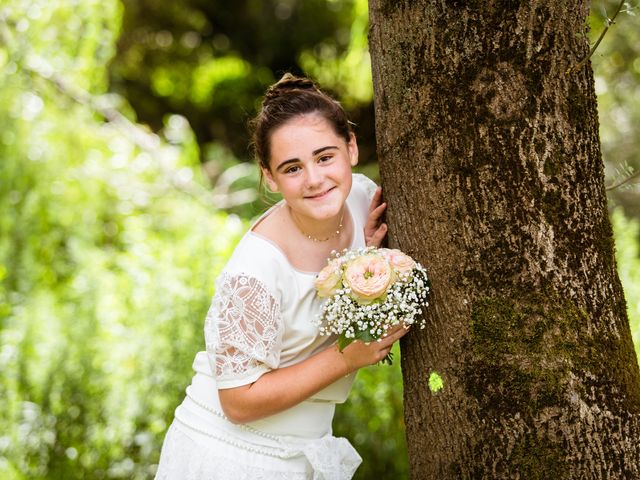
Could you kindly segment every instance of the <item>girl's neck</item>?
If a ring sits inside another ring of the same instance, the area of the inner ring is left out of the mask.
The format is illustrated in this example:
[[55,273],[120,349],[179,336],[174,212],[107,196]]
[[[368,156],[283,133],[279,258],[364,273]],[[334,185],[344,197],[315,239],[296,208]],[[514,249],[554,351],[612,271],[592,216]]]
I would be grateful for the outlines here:
[[[353,219],[346,205],[343,222],[343,230],[340,235],[324,242],[314,242],[304,238],[293,222],[284,202],[255,224],[252,229],[255,233],[266,238],[277,245],[283,252],[292,266],[300,271],[309,272],[318,272],[327,264],[327,260],[334,250],[339,251],[351,247],[355,235]],[[335,219],[336,225],[338,219]]]
[[305,221],[304,217],[298,216],[287,204],[287,212],[291,220],[301,235],[310,241],[318,243],[339,241],[344,232],[344,222],[346,207],[344,205],[338,216],[322,221],[312,220],[314,221]]

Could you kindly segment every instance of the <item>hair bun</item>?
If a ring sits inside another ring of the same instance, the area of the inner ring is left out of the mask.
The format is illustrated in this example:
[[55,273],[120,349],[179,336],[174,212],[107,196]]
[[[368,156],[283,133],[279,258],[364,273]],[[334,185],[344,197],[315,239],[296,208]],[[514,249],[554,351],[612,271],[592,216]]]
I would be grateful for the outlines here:
[[252,130],[252,135],[254,151],[260,163],[262,170],[270,171],[271,167],[270,162],[273,132],[291,120],[310,114],[315,114],[320,116],[333,128],[334,132],[348,144],[353,140],[353,133],[346,114],[340,103],[322,90],[313,80],[303,77],[298,77],[290,73],[285,73],[277,82],[267,89],[260,110],[250,123]]
[[285,73],[278,82],[271,86],[267,91],[264,98],[265,102],[270,101],[292,90],[308,90],[317,92],[318,88],[312,80],[304,77],[297,77],[290,73]]

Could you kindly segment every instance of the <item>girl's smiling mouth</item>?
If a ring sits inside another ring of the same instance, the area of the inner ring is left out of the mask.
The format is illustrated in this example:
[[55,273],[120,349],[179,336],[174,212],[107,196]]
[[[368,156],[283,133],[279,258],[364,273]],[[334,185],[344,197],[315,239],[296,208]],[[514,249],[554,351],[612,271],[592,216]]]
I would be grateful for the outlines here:
[[304,196],[305,199],[309,199],[314,200],[325,198],[329,193],[333,191],[336,187],[334,186],[329,189],[314,195],[308,195]]

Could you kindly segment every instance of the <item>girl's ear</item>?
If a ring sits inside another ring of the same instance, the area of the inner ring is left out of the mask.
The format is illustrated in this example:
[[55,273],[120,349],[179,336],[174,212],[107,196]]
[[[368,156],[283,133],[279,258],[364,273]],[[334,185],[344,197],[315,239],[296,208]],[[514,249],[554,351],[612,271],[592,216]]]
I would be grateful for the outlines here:
[[271,172],[267,169],[262,167],[261,169],[262,171],[263,177],[265,180],[268,188],[273,192],[278,192],[278,187],[272,176]]
[[347,145],[350,161],[352,167],[358,164],[358,148],[356,138],[354,133],[350,133],[350,139]]

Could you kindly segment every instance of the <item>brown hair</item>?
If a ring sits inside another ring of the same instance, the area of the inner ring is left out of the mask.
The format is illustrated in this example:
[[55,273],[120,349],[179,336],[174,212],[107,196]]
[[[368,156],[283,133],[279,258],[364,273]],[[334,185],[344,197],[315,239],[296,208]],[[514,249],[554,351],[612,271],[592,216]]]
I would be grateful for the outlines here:
[[270,166],[270,142],[272,133],[278,128],[291,119],[298,116],[311,113],[319,113],[333,128],[336,134],[344,139],[348,143],[351,138],[352,128],[345,112],[340,103],[319,89],[313,81],[304,77],[298,77],[286,72],[279,81],[269,87],[265,95],[260,111],[250,124],[253,132],[252,137],[253,149],[261,167],[268,170]]

